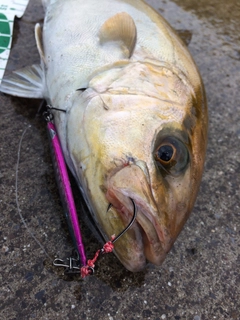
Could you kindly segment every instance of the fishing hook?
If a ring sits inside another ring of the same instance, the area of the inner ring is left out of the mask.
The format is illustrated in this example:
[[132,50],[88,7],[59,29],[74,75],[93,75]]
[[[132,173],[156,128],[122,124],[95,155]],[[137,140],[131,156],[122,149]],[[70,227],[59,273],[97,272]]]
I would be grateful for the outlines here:
[[[87,265],[82,267],[81,270],[81,274],[82,278],[84,278],[89,275],[92,275],[94,272],[95,264],[100,254],[103,254],[112,252],[114,248],[114,243],[127,232],[134,222],[136,218],[137,214],[137,208],[133,199],[131,197],[130,199],[133,205],[133,216],[130,222],[127,226],[123,231],[119,233],[117,237],[113,236],[112,235],[111,240],[105,243],[102,249],[100,249],[96,252],[94,257],[92,260],[88,260],[87,263]],[[108,212],[113,205],[111,203],[108,205],[107,212]]]
[[[76,258],[72,257],[68,258],[66,262],[61,259],[55,259],[53,264],[56,266],[63,267],[65,268],[65,274],[75,274],[79,272],[80,270],[81,274],[82,278],[83,278],[94,273],[95,264],[99,256],[99,254],[109,253],[113,251],[115,242],[126,233],[133,224],[136,218],[137,214],[137,208],[135,203],[133,199],[129,198],[131,201],[133,205],[133,216],[131,220],[124,230],[119,233],[116,237],[112,236],[111,240],[104,244],[103,248],[98,250],[95,254],[94,258],[92,260],[88,260],[86,265],[82,267],[80,267],[80,262],[79,257]],[[108,205],[107,212],[108,212],[113,205],[111,203]]]
[[[136,218],[137,214],[137,210],[134,200],[131,198],[129,198],[131,201],[133,205],[133,216],[130,222],[126,228],[122,231],[121,231],[119,235],[114,238],[111,242],[114,243],[121,237],[126,233],[133,224]],[[107,213],[109,211],[111,207],[112,207],[114,206],[110,203],[107,209]]]

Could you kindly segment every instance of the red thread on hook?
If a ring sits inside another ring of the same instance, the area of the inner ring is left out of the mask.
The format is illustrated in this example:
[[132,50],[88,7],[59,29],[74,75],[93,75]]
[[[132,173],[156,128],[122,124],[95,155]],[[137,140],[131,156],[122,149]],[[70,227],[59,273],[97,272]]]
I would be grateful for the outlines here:
[[103,247],[103,253],[109,253],[113,251],[114,247],[114,246],[112,242],[113,241],[110,241],[106,243]]
[[113,251],[114,247],[113,240],[114,242],[115,236],[116,235],[112,235],[111,238],[111,240],[104,244],[102,251],[104,251],[101,253],[109,253]]
[[113,240],[115,239],[115,235],[112,235],[111,238],[111,240],[104,244],[103,248],[102,249],[97,251],[95,254],[94,258],[92,260],[88,260],[87,263],[87,265],[82,267],[81,270],[81,277],[84,278],[87,276],[92,274],[94,270],[96,261],[98,258],[100,253],[104,254],[105,253],[109,253],[113,251],[114,247]]
[[87,265],[82,267],[81,270],[81,277],[83,278],[93,273],[94,267],[95,267],[95,263],[99,255],[101,250],[98,250],[95,255],[93,259],[87,261]]

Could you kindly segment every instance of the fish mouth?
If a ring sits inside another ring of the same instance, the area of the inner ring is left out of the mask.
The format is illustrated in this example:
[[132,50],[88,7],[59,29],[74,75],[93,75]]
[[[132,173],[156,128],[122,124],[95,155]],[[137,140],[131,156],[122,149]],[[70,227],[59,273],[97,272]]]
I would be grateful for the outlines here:
[[153,213],[149,210],[147,202],[145,203],[135,195],[131,195],[131,200],[128,195],[123,194],[125,193],[110,190],[109,189],[106,195],[108,200],[112,205],[111,210],[114,210],[117,215],[122,221],[123,225],[127,226],[131,220],[134,214],[132,201],[134,201],[137,211],[137,213],[135,221],[129,230],[120,238],[116,242],[115,249],[115,253],[119,259],[128,270],[133,271],[141,271],[146,266],[147,261],[157,265],[161,265],[165,258],[167,253],[164,247],[164,233],[162,228],[156,220]]

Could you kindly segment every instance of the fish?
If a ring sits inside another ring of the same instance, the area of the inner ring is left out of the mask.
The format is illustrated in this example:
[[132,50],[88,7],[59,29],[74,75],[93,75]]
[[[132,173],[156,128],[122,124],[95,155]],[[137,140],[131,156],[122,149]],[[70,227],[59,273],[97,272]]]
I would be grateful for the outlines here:
[[87,204],[89,212],[103,238],[107,241],[114,234],[118,234],[127,226],[133,215],[132,200],[138,209],[135,223],[115,244],[114,253],[123,265],[132,272],[143,270],[149,262],[160,267],[186,222],[194,206],[202,176],[207,145],[208,115],[206,96],[203,83],[197,67],[188,49],[175,31],[161,15],[145,2],[140,0],[94,0],[44,0],[43,4],[45,9],[44,25],[36,24],[35,29],[36,44],[40,55],[40,63],[20,69],[3,78],[0,91],[14,96],[45,99],[49,105],[64,111],[53,110],[54,121],[67,165],[75,178]]

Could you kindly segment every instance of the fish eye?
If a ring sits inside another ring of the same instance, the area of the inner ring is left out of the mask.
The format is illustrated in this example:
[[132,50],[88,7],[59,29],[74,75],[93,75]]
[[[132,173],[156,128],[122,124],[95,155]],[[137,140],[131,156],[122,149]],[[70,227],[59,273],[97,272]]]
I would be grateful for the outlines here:
[[160,162],[165,163],[169,162],[172,158],[174,153],[174,149],[172,145],[169,145],[165,144],[167,145],[161,145],[157,151],[157,157]]
[[178,139],[174,137],[165,137],[158,146],[155,152],[155,159],[161,171],[166,174],[171,174],[176,175],[181,173],[187,166],[189,162],[189,153],[187,148],[185,144]]

